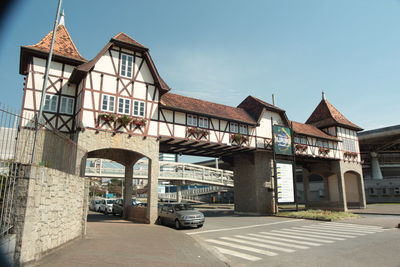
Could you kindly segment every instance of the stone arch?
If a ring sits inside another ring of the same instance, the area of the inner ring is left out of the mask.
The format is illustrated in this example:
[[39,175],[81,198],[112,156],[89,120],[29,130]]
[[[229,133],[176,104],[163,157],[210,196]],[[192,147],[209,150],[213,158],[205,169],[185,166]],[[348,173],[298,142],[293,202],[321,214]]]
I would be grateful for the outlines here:
[[[148,160],[148,174],[147,197],[147,206],[144,220],[140,222],[155,223],[157,216],[157,190],[159,170],[159,143],[157,139],[152,137],[132,136],[124,134],[106,132],[102,132],[90,130],[86,130],[79,133],[78,144],[83,147],[88,151],[86,157],[93,158],[101,158],[113,160],[125,166],[124,206],[126,211],[131,207],[131,199],[133,190],[132,186],[133,170],[134,164],[141,158],[146,157]],[[124,217],[128,216],[129,212],[126,212]]]
[[344,174],[344,180],[345,184],[344,186],[347,205],[347,207],[359,208],[364,206],[363,203],[363,192],[362,187],[363,189],[362,180],[362,175],[357,172],[353,170],[349,170],[351,171],[346,171]]

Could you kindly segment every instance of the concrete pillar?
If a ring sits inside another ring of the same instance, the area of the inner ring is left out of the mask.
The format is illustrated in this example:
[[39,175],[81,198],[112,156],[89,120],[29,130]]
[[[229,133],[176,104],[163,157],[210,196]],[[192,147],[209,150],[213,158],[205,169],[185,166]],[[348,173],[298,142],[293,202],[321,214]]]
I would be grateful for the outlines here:
[[158,191],[157,193],[159,170],[159,164],[158,155],[149,160],[148,175],[148,186],[147,209],[147,217],[148,223],[153,224],[156,222],[158,215]]
[[125,173],[124,186],[123,195],[124,203],[124,207],[123,218],[128,219],[129,214],[129,210],[132,205],[133,184],[133,167],[134,167],[133,163],[127,163],[125,166]]
[[374,152],[372,152],[370,153],[371,157],[371,171],[372,179],[377,180],[382,180],[383,178],[383,177],[380,166],[378,158],[378,153]]
[[334,167],[336,174],[337,178],[338,190],[338,205],[337,209],[341,211],[347,211],[347,201],[346,197],[345,180],[344,181],[345,178],[342,166],[341,165],[342,162],[338,161],[340,162],[335,162],[333,163],[335,168]]
[[181,202],[182,200],[182,187],[181,185],[177,185],[176,188],[176,200],[177,202]]
[[303,179],[304,195],[304,199],[306,208],[308,207],[309,197],[309,190],[310,192],[309,183],[309,178],[310,174],[308,170],[304,168],[303,169]]
[[254,152],[250,154],[240,154],[234,155],[233,161],[234,179],[235,183],[234,187],[235,209],[235,214],[254,215],[262,215],[273,214],[276,212],[275,208],[275,204],[272,174],[273,174],[272,161],[272,153],[268,152]]

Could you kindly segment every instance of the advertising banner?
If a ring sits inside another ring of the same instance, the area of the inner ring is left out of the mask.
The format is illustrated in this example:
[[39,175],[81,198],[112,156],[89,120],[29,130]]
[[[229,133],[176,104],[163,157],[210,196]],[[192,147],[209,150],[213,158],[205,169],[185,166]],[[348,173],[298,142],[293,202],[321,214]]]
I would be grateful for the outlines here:
[[276,164],[277,170],[277,179],[278,203],[291,203],[295,202],[294,182],[293,177],[293,164],[291,163],[278,163]]
[[274,142],[274,146],[275,154],[286,155],[293,155],[292,146],[292,133],[290,128],[282,126],[276,125],[274,125],[273,128]]

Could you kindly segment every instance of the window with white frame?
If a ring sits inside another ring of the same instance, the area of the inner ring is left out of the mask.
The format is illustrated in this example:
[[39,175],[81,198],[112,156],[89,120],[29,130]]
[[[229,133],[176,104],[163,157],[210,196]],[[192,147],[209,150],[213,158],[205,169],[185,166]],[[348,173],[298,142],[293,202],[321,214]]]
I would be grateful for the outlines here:
[[357,152],[356,145],[356,144],[355,140],[344,138],[343,139],[343,150],[353,152]]
[[198,123],[199,127],[206,128],[208,128],[208,118],[204,117],[199,117],[199,119]]
[[102,109],[103,111],[114,112],[115,97],[110,95],[103,95],[102,104]]
[[242,134],[246,134],[247,136],[248,132],[248,128],[247,125],[245,125],[241,124],[239,127],[239,132]]
[[120,75],[122,76],[131,78],[132,76],[132,70],[133,60],[133,56],[126,54],[121,53],[120,70]]
[[126,114],[128,115],[130,114],[130,110],[131,100],[126,98],[120,98],[122,97],[118,98],[118,113],[122,114]]
[[187,125],[192,126],[198,127],[197,126],[197,118],[199,118],[195,115],[188,114],[187,117]]
[[229,126],[230,126],[230,132],[234,133],[238,133],[239,131],[238,124],[236,123],[231,122]]
[[74,109],[75,99],[70,97],[66,97],[62,96],[61,98],[60,107],[60,113],[71,115],[73,114]]
[[45,98],[45,102],[43,108],[44,111],[57,112],[58,100],[58,96],[56,95],[52,95],[46,94]]
[[134,101],[134,106],[133,115],[136,116],[144,117],[145,115],[145,103],[142,101]]

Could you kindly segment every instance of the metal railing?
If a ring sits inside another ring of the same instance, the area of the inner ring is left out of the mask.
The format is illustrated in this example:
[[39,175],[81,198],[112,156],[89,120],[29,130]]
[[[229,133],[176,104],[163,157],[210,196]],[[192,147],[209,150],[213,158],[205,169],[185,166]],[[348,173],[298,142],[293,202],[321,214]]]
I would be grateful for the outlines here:
[[[207,167],[199,165],[186,163],[180,163],[160,161],[159,164],[160,168],[159,175],[159,180],[165,180],[169,181],[174,180],[179,180],[205,184],[232,187],[234,186],[233,177],[233,172],[225,170]],[[124,168],[95,166],[97,167],[86,167],[86,171],[85,175],[91,177],[120,178],[124,178]],[[136,179],[147,179],[148,175],[148,167],[147,162],[143,161],[135,165],[133,176]]]

